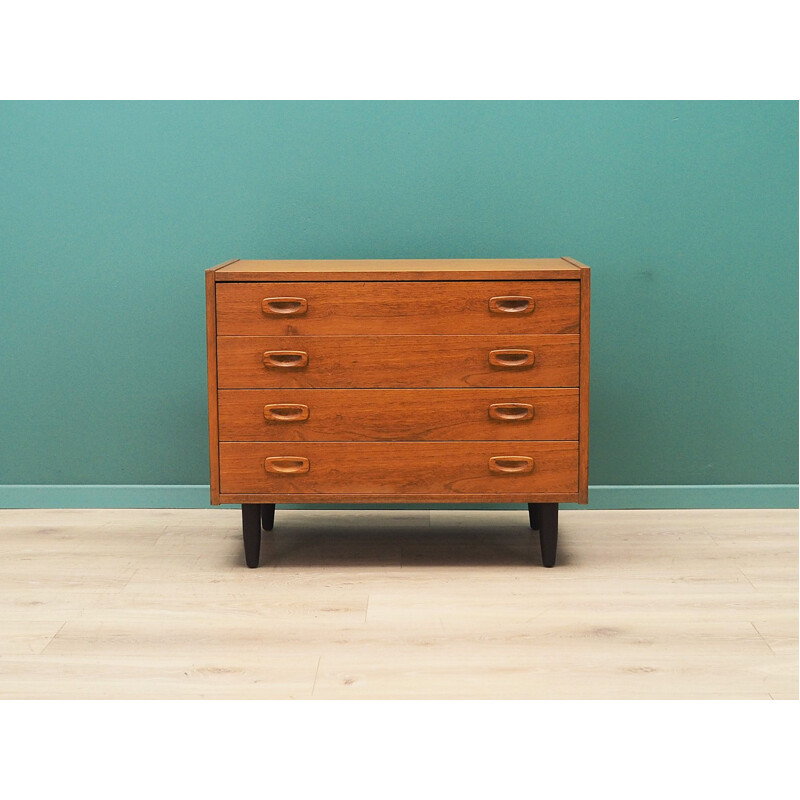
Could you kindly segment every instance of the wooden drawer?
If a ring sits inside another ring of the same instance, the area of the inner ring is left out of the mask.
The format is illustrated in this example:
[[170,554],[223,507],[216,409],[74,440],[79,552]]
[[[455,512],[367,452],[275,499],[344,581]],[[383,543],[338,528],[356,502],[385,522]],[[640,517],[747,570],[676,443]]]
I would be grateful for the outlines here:
[[302,387],[313,388],[507,387],[577,387],[579,375],[579,335],[436,336],[313,336],[277,337],[221,336],[217,338],[218,388]]
[[319,443],[223,443],[219,445],[220,473],[220,493],[225,494],[271,494],[293,493],[308,495],[333,493],[374,495],[393,494],[404,497],[442,493],[454,496],[487,493],[569,493],[578,491],[578,444],[574,442],[497,442],[359,443],[341,442]]
[[552,389],[256,389],[233,389],[219,391],[219,435],[221,441],[425,441],[578,440],[579,393],[577,389]]
[[359,334],[414,334],[579,333],[580,281],[510,281],[376,282],[219,283],[216,288],[218,335],[336,335]]

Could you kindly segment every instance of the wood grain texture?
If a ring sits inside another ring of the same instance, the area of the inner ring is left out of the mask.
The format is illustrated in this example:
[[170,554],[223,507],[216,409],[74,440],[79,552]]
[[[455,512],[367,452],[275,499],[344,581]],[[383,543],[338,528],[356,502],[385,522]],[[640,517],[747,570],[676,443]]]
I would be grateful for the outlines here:
[[[312,389],[219,390],[219,436],[222,441],[368,441],[578,440],[579,390],[559,389]],[[513,402],[531,405],[530,417],[516,420],[492,418],[489,410],[492,405],[502,406],[494,413],[522,413],[512,407]],[[265,417],[264,406],[284,404],[283,420]]]
[[[348,442],[313,443],[224,443],[220,444],[220,489],[222,493],[296,493],[311,496],[316,492],[332,493],[379,494],[393,493],[408,498],[415,494],[430,493],[451,493],[453,498],[478,492],[577,492],[577,469],[578,447],[576,442],[471,442],[358,443]],[[275,457],[308,460],[308,470],[302,474],[267,472],[264,460]],[[490,471],[489,462],[492,457],[533,459],[532,471],[523,473]]]
[[[568,281],[435,281],[430,282],[394,281],[329,283],[321,282],[291,283],[226,283],[217,285],[217,329],[219,335],[477,334],[541,334],[578,333],[580,318],[580,280]],[[532,313],[494,312],[489,309],[492,298],[501,295],[529,296],[533,305]],[[278,307],[278,313],[264,313],[264,299],[281,295],[294,297],[308,305],[305,311],[296,315],[286,313],[284,307]]]
[[309,280],[340,281],[363,280],[537,280],[574,279],[578,276],[575,267],[561,259],[399,259],[395,260],[240,260],[215,272],[216,281],[297,281],[299,276]]
[[[345,388],[502,387],[577,387],[579,376],[579,335],[437,336],[399,336],[365,336],[217,337],[218,381],[220,388],[265,388],[270,387]],[[535,364],[523,367],[493,367],[488,362],[489,351],[502,348],[527,348],[535,353]],[[264,367],[263,352],[296,349],[308,352],[308,366],[295,369]]]
[[561,511],[558,566],[552,570],[532,569],[540,563],[539,547],[523,507],[516,511],[278,510],[274,531],[263,537],[261,569],[245,570],[239,509],[0,510],[0,699],[701,699],[798,698],[798,563],[797,510]]

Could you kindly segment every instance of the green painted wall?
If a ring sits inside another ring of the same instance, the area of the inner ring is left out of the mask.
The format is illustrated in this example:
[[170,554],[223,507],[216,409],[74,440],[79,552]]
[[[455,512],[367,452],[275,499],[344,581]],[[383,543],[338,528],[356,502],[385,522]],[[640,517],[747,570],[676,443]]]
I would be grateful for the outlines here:
[[593,267],[592,415],[591,480],[593,484],[784,484],[797,482],[798,103],[794,102],[37,102],[0,104],[0,484],[201,484],[207,482],[203,269],[230,258],[513,257],[572,255]]

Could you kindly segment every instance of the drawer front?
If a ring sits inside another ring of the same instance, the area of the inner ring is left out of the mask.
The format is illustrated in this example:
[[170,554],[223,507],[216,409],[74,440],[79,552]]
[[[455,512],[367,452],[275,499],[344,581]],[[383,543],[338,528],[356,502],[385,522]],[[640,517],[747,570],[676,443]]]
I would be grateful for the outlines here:
[[528,442],[328,443],[224,443],[220,443],[220,491],[224,494],[296,493],[306,495],[338,493],[363,494],[395,494],[405,496],[445,493],[455,496],[486,492],[570,493],[578,491],[578,444],[574,442]]
[[374,282],[220,283],[216,288],[218,335],[281,335],[545,333],[550,334],[579,333],[580,281],[454,281],[450,282]]
[[258,389],[220,390],[219,395],[219,434],[222,441],[284,442],[313,441],[452,441],[578,440],[579,389],[551,389]]
[[382,388],[472,387],[578,387],[579,335],[458,336],[398,336],[315,336],[275,337],[219,336],[217,342],[219,388]]

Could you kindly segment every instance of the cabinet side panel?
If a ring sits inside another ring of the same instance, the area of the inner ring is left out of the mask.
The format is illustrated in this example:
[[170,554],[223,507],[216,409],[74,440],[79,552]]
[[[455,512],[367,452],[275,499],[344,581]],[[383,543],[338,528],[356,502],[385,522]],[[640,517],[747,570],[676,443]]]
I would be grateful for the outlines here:
[[589,447],[589,382],[590,360],[590,267],[570,257],[562,257],[562,261],[566,262],[580,270],[581,291],[580,300],[580,326],[579,371],[580,406],[579,419],[579,498],[578,502],[583,504],[588,503],[588,469]]
[[580,389],[579,402],[580,406],[579,417],[579,493],[581,498],[580,503],[588,503],[589,426],[590,370],[590,268],[582,268],[581,273],[581,295],[580,312],[581,316],[580,331],[580,348],[579,383]]
[[219,493],[219,449],[218,418],[216,328],[216,304],[215,269],[210,269],[205,272],[206,280],[206,322],[207,344],[207,376],[208,398],[209,448],[210,472],[210,499],[212,504],[220,504]]

